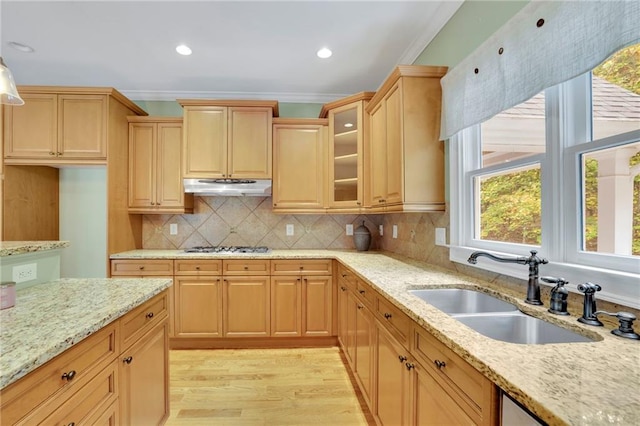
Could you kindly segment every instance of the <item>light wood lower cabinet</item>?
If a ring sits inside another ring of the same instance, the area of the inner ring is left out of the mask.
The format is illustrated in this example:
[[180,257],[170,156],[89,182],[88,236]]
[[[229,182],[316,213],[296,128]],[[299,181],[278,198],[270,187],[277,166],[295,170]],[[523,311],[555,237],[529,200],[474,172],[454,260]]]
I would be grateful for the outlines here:
[[208,276],[196,277],[176,276],[175,281],[175,337],[222,337],[223,333],[222,326],[222,280],[220,276]]
[[270,278],[266,276],[257,276],[237,277],[225,276],[223,280],[223,323],[224,337],[266,337],[270,335]]
[[125,315],[71,347],[42,366],[0,391],[0,416],[2,425],[32,425],[36,424],[55,425],[87,424],[96,425],[115,425],[162,424],[169,415],[168,380],[168,293],[166,290]]
[[162,424],[169,415],[169,407],[168,388],[169,384],[168,367],[168,329],[166,321],[157,326],[143,338],[122,353],[120,358],[121,386],[121,402],[120,409],[122,423],[128,425]]
[[376,328],[377,338],[377,363],[376,367],[377,379],[377,406],[374,414],[382,425],[410,425],[410,406],[411,376],[409,368],[409,352],[389,333],[379,323]]

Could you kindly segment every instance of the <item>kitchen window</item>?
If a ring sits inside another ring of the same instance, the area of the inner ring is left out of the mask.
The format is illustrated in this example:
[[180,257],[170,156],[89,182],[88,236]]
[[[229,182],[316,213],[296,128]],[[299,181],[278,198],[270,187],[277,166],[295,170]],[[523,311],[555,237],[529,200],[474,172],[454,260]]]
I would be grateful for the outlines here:
[[[597,296],[629,306],[640,307],[640,178],[640,82],[617,80],[602,70],[608,66],[606,61],[593,71],[548,89],[530,99],[452,137],[449,144],[451,201],[451,260],[464,263],[472,251],[480,249],[515,255],[526,255],[529,250],[537,250],[551,262],[542,268],[541,274],[562,276],[575,285],[588,280],[599,284],[604,288]],[[526,267],[480,261],[476,266],[523,279],[527,277]],[[640,58],[640,44],[621,50],[617,55],[636,61]]]

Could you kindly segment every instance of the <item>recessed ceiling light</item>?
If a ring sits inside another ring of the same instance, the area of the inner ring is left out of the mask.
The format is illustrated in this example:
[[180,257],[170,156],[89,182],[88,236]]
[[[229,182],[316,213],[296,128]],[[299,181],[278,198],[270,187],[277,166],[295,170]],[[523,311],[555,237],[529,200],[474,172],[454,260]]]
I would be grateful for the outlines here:
[[353,123],[346,123],[345,122],[344,127],[349,128],[353,127]]
[[12,42],[8,42],[8,45],[17,50],[28,53],[31,53],[35,51],[35,49],[28,45],[17,42],[10,41]]
[[187,56],[192,54],[192,50],[187,46],[183,44],[179,45],[176,48],[177,53]]
[[320,58],[324,59],[328,58],[332,55],[332,51],[329,49],[325,47],[318,50],[317,55]]

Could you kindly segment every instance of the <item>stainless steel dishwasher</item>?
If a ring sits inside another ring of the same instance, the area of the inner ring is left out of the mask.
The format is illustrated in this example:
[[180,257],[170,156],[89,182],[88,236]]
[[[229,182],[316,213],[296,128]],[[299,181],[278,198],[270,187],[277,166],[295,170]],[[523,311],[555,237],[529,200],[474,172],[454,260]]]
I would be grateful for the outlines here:
[[502,392],[501,425],[504,426],[537,426],[545,425],[547,424],[538,419],[532,414],[522,407],[512,399],[506,393]]

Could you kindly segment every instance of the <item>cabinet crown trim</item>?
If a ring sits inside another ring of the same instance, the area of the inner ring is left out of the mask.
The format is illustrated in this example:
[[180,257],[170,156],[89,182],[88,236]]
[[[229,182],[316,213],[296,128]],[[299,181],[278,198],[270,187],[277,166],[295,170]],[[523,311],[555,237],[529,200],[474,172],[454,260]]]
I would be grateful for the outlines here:
[[211,106],[234,107],[265,107],[273,109],[273,117],[277,117],[279,115],[278,106],[278,101],[274,100],[223,100],[201,99],[177,99],[176,101],[182,106]]
[[323,105],[319,115],[320,118],[327,118],[330,110],[359,101],[369,101],[375,96],[376,92],[361,92]]

